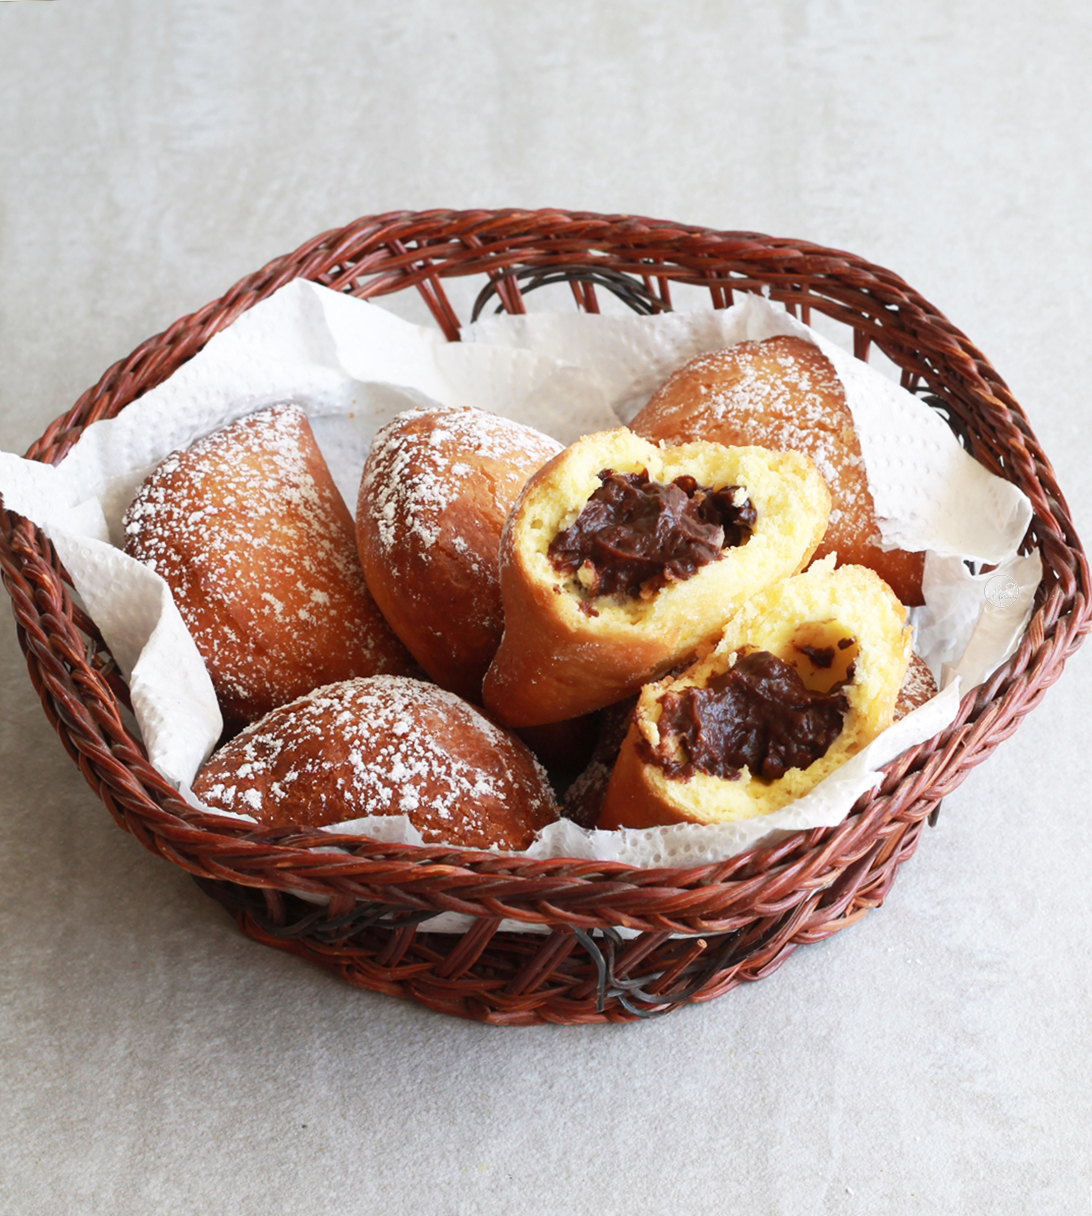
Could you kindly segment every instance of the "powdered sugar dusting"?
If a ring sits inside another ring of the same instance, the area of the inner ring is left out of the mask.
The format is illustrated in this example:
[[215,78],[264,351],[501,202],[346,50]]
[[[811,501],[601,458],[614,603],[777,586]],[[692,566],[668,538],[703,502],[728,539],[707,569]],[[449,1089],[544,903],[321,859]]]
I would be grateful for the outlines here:
[[[561,445],[546,435],[502,416],[467,408],[440,408],[428,411],[409,411],[399,415],[375,436],[362,479],[360,501],[375,522],[382,545],[389,550],[402,543],[406,531],[417,538],[425,554],[440,539],[442,513],[465,494],[466,482],[482,477],[482,461],[500,480],[495,496],[502,494],[507,502],[513,502],[528,474],[522,470],[544,462],[561,449]],[[463,457],[471,455],[477,459],[473,465]],[[414,436],[415,442],[407,442],[407,434]]]
[[426,671],[439,683],[477,701],[482,679],[499,642],[504,625],[499,588],[499,544],[504,521],[527,479],[562,448],[556,440],[510,419],[472,408],[438,407],[401,413],[377,434],[364,466],[357,506],[357,529],[361,556],[370,587],[386,616]]
[[[351,520],[325,469],[301,408],[284,405],[250,415],[164,460],[141,487],[125,515],[126,550],[158,571],[168,582],[181,613],[211,673],[227,717],[233,716],[233,706],[262,700],[259,712],[339,675],[409,669],[409,661],[372,604],[359,566]],[[288,673],[302,665],[307,671],[302,685]],[[352,652],[354,666],[346,667],[345,652]],[[337,667],[329,668],[327,656],[336,656]]]
[[217,753],[194,782],[194,792],[212,807],[255,815],[267,822],[331,823],[376,814],[407,814],[426,840],[487,846],[493,842],[514,848],[497,824],[515,822],[527,837],[555,814],[546,774],[522,746],[460,698],[435,686],[402,677],[378,676],[322,687],[248,728]]
[[777,449],[802,451],[813,460],[830,488],[833,504],[827,532],[817,557],[836,549],[841,557],[878,537],[864,464],[842,383],[833,367],[817,347],[795,337],[776,337],[760,342],[742,342],[730,348],[695,358],[666,383],[632,424],[638,433],[655,438],[684,439],[705,438],[732,445],[756,443]]
[[911,658],[894,708],[894,720],[897,721],[935,696],[937,692],[937,685],[928,666],[918,655],[914,654]]

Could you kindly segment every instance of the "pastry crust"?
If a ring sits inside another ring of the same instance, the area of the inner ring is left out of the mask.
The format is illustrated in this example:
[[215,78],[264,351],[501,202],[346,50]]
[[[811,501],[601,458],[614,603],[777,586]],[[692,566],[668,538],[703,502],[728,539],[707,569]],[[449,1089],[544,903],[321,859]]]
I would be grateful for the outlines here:
[[[733,448],[701,442],[662,449],[622,428],[582,438],[550,461],[529,480],[503,530],[500,557],[505,632],[483,686],[484,704],[502,720],[517,727],[571,718],[622,699],[712,642],[741,603],[760,589],[803,568],[825,530],[830,498],[822,478],[809,459],[795,452],[774,452],[755,447]],[[752,502],[756,516],[749,540],[724,549],[719,557],[677,581],[669,581],[647,596],[592,595],[578,574],[561,574],[547,554],[552,541],[578,517],[608,469],[626,475],[647,471],[650,481],[667,484],[684,475],[713,490],[734,486]]]
[[357,546],[368,587],[389,624],[428,675],[444,688],[480,703],[482,680],[500,641],[503,625],[498,573],[498,552],[503,524],[524,483],[563,446],[540,432],[489,412],[466,408],[439,407],[401,413],[377,434],[363,468],[356,517]]
[[916,654],[912,654],[906,673],[895,704],[892,722],[896,722],[924,704],[938,694],[938,687],[930,669],[923,659]]
[[566,789],[562,800],[561,815],[584,828],[596,828],[611,775],[634,712],[637,698],[632,697],[604,709],[600,716],[600,729],[594,750],[587,764]]
[[269,827],[288,824],[314,827],[367,816],[405,813],[427,842],[522,851],[557,813],[547,776],[525,747],[460,698],[431,684],[401,677],[378,676],[325,686],[265,716],[216,752],[194,780],[193,792],[212,808],[248,814]]
[[705,439],[727,444],[754,444],[804,452],[818,465],[833,498],[827,532],[816,551],[817,560],[834,551],[842,564],[863,564],[877,571],[905,605],[922,604],[921,584],[924,554],[883,550],[861,450],[841,382],[832,364],[816,345],[796,336],[777,336],[761,341],[745,341],[723,350],[695,358],[670,377],[629,425],[635,432],[651,440],[675,444]]
[[[611,777],[599,822],[601,828],[644,827],[677,822],[719,823],[769,814],[806,793],[889,726],[910,657],[911,634],[902,605],[883,581],[866,567],[848,566],[833,570],[829,559],[755,596],[731,620],[714,652],[679,677],[644,688]],[[667,757],[686,759],[687,746],[673,729],[660,732],[666,697],[712,686],[746,654],[768,652],[793,667],[808,688],[824,693],[844,693],[846,707],[839,732],[821,756],[805,767],[793,767],[773,780],[754,775],[746,765],[727,777],[698,770],[669,777]]]
[[208,669],[229,732],[317,686],[353,676],[381,673],[412,674],[419,670],[383,618],[367,590],[357,555],[352,520],[314,439],[308,420],[298,405],[281,405],[246,416],[165,459],[143,483],[125,515],[125,552],[155,569],[164,579]]

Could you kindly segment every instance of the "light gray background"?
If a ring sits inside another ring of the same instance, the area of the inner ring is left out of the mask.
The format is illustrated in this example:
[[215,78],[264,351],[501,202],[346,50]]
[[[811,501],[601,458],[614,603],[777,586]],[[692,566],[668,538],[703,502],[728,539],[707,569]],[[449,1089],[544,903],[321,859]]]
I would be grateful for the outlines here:
[[[616,1213],[1090,1213],[1092,1194],[1088,727],[1092,653],[1081,652],[1019,731],[951,797],[881,910],[825,944],[799,951],[775,977],[709,1004],[630,1028],[497,1030],[443,1018],[408,1004],[362,992],[242,938],[187,877],[120,833],[65,755],[36,703],[6,608],[0,636],[0,1210],[15,1213]],[[633,213],[801,238],[852,250],[901,274],[978,343],[1023,403],[1087,538],[1092,531],[1088,434],[1092,16],[1079,1],[880,4],[857,0],[653,3],[288,0],[31,0],[0,4],[0,448],[21,451],[115,359],[273,257],[354,216],[398,208],[547,205]]]

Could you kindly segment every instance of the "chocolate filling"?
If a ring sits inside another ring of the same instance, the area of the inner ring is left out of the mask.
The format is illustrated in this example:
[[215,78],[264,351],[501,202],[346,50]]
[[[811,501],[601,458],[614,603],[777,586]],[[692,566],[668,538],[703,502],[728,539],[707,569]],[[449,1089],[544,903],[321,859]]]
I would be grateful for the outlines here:
[[632,474],[619,474],[606,468],[598,474],[600,483],[574,522],[553,539],[546,553],[559,575],[576,575],[589,596],[649,597],[667,583],[691,578],[700,567],[721,558],[723,548],[745,544],[749,538],[757,516],[749,498],[736,506],[736,486],[714,490],[699,485],[694,477],[683,475],[668,483],[650,481],[646,470]]
[[[835,655],[835,651],[833,646],[818,647],[805,644],[796,644],[795,648],[808,657],[815,668],[822,669],[828,669],[832,667]],[[848,640],[851,645],[852,640]]]
[[[767,651],[754,651],[741,655],[731,669],[711,680],[706,688],[690,687],[663,695],[659,720],[660,746],[656,749],[645,743],[646,759],[661,766],[667,778],[688,779],[695,771],[730,780],[738,779],[745,765],[754,777],[774,781],[791,768],[805,768],[824,755],[841,731],[849,701],[840,686],[827,693],[809,690],[793,667]],[[852,666],[846,678],[852,680]]]

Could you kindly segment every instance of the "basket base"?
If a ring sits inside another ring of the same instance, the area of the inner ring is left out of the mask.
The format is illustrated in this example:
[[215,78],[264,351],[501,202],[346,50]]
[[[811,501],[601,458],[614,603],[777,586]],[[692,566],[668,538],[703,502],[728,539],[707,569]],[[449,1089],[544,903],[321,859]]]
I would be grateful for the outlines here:
[[348,913],[331,916],[329,910],[287,893],[196,877],[197,886],[226,909],[249,938],[320,966],[353,986],[410,1000],[440,1013],[495,1025],[577,1025],[639,1021],[720,996],[739,984],[762,979],[776,971],[797,946],[823,940],[882,903],[901,864],[915,852],[923,820],[909,824],[881,867],[848,867],[834,883],[773,916],[754,919],[735,931],[679,938],[666,931],[649,931],[627,939],[611,928],[588,930],[566,927],[528,933],[499,932],[500,920],[480,919],[464,934],[438,933],[419,927],[436,913],[407,911],[390,905],[357,903]]

